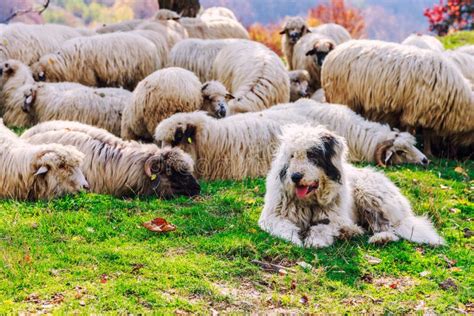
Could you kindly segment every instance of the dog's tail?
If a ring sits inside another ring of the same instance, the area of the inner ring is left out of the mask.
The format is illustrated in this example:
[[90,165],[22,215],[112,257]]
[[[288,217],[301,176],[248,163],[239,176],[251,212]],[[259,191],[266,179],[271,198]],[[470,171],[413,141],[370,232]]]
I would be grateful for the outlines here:
[[424,243],[436,246],[444,245],[445,243],[444,239],[438,235],[430,220],[424,216],[421,217],[417,216],[411,215],[401,220],[400,224],[395,227],[395,233],[401,237],[408,240],[419,243]]

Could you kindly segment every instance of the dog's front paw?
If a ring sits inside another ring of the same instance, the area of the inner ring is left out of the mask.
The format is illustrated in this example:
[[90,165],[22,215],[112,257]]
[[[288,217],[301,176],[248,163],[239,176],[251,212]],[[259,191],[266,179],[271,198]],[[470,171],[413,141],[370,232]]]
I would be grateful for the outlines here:
[[369,238],[369,243],[380,244],[386,244],[386,243],[399,240],[399,237],[395,235],[395,234],[391,232],[386,231],[384,232],[380,232],[373,235],[373,236]]
[[340,234],[339,238],[342,239],[350,239],[356,236],[362,235],[364,232],[364,230],[359,226],[355,224],[345,224],[343,225],[342,225],[339,231]]
[[323,225],[312,226],[305,240],[304,241],[304,246],[310,248],[321,248],[329,246],[333,244],[334,242],[334,238],[332,234],[328,233],[328,231],[324,231],[326,227],[319,227]]

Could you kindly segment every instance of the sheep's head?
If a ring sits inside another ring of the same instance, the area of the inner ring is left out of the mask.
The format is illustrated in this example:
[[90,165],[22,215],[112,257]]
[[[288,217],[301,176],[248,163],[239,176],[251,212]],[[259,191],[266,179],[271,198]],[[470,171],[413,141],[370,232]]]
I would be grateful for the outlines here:
[[35,81],[62,81],[61,76],[58,75],[55,70],[59,62],[59,53],[54,54],[49,54],[42,56],[38,62],[34,63],[31,67]]
[[375,153],[375,162],[380,166],[392,165],[408,163],[415,164],[419,164],[425,166],[429,165],[429,161],[425,155],[415,147],[416,142],[414,136],[406,132],[401,132],[395,131],[390,133],[388,138],[377,146]]
[[42,145],[43,148],[38,152],[32,162],[31,168],[34,179],[34,184],[29,197],[33,199],[50,198],[57,197],[65,194],[77,192],[84,189],[88,190],[89,186],[80,168],[84,155],[72,146],[65,146],[53,144]]
[[290,101],[293,102],[303,97],[307,97],[309,92],[308,89],[310,80],[310,76],[307,70],[295,70],[289,72],[290,84]]
[[320,67],[321,67],[327,55],[334,49],[336,45],[332,40],[328,39],[320,39],[315,42],[312,49],[307,52],[306,51],[306,56],[312,56],[312,59],[313,57],[315,63]]
[[0,74],[1,80],[0,87],[2,87],[9,81],[14,80],[19,83],[17,85],[22,85],[32,80],[32,75],[30,69],[24,64],[19,61],[15,60],[8,60],[0,63]]
[[203,100],[203,104],[201,109],[208,112],[212,116],[218,118],[222,118],[226,116],[228,112],[228,106],[227,102],[234,98],[219,81],[209,81],[204,84],[201,89],[202,93]]
[[178,21],[181,17],[182,16],[173,11],[166,9],[162,9],[158,10],[154,17],[154,20],[171,20]]
[[21,105],[23,112],[28,113],[32,112],[34,104],[36,100],[37,87],[36,84],[31,84],[23,87],[23,102]]
[[288,37],[288,39],[289,43],[293,45],[297,43],[299,39],[305,35],[306,34],[311,32],[305,20],[301,17],[291,17],[286,20],[286,21],[280,34]]
[[190,156],[178,148],[173,148],[167,147],[159,150],[160,151],[146,160],[144,167],[144,171],[150,182],[151,188],[156,195],[165,198],[170,198],[183,195],[186,196],[197,196],[200,192],[200,186],[193,174],[194,163]]

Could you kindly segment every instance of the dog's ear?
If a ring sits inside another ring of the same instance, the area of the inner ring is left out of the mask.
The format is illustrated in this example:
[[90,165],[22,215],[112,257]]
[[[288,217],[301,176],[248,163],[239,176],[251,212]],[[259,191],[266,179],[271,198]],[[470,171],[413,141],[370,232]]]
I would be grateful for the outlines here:
[[314,48],[312,49],[305,53],[307,54],[304,55],[309,56],[316,54],[317,50],[316,52],[316,48]]

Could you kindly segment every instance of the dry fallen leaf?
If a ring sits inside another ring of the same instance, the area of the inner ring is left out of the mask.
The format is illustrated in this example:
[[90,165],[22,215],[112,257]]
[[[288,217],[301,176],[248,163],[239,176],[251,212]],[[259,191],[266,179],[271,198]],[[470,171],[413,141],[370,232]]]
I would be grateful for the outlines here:
[[142,225],[147,229],[150,231],[155,232],[167,232],[174,231],[176,230],[176,226],[169,223],[164,219],[162,218],[156,218],[151,221],[145,222]]
[[306,295],[303,295],[300,300],[300,303],[305,305],[308,304],[309,299],[308,298]]
[[419,274],[421,276],[419,277],[424,277],[429,275],[432,273],[429,271],[424,271]]
[[104,284],[107,283],[108,278],[107,274],[102,274],[101,277],[100,282]]
[[364,257],[367,261],[369,264],[376,265],[381,263],[382,261],[382,260],[376,257],[371,256],[366,254]]
[[467,173],[466,172],[462,167],[458,166],[453,170],[457,173],[462,174],[462,175],[467,177]]

